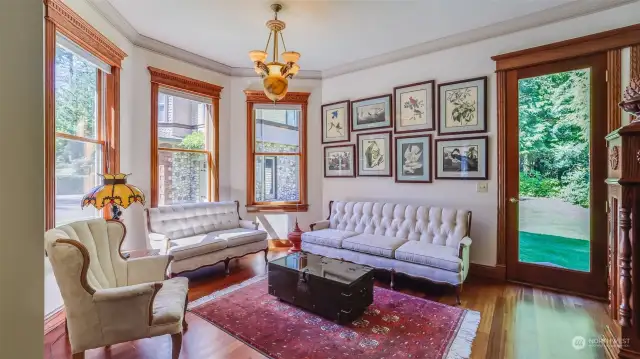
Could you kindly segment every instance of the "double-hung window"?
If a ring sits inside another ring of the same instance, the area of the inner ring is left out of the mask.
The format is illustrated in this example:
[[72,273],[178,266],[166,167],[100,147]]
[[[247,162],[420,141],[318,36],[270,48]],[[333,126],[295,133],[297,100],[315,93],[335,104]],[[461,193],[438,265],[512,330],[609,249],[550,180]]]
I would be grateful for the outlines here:
[[152,158],[151,162],[152,182],[151,205],[156,206],[187,203],[194,203],[217,200],[217,159],[218,137],[217,133],[218,113],[217,109],[221,87],[149,67],[152,79]]
[[[46,228],[80,220],[99,217],[103,214],[92,207],[82,209],[80,205],[83,195],[102,182],[101,174],[118,172],[119,89],[115,86],[119,83],[120,65],[126,55],[62,3],[55,0],[46,0],[45,57],[46,145],[45,149],[46,165]],[[76,22],[60,17],[61,11],[76,17]],[[91,38],[100,38],[102,42],[87,42]]]
[[247,119],[248,137],[248,157],[247,206],[249,211],[254,211],[280,209],[288,211],[307,211],[306,187],[306,113],[308,93],[292,93],[276,104],[271,103],[262,92],[252,91],[245,91],[247,96],[248,112]]

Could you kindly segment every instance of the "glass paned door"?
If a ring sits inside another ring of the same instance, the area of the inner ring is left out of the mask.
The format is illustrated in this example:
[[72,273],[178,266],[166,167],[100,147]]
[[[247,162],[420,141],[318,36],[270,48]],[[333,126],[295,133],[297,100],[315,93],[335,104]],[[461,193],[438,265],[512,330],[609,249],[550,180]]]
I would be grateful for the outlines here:
[[606,298],[607,234],[606,194],[607,152],[605,138],[607,125],[606,54],[598,54],[551,63],[506,71],[506,107],[505,140],[506,191],[503,204],[506,216],[506,262],[508,279],[602,298]]
[[518,235],[519,245],[518,260],[522,262],[580,271],[590,271],[590,136],[591,68],[585,68],[520,79],[518,85],[519,156],[519,228]]

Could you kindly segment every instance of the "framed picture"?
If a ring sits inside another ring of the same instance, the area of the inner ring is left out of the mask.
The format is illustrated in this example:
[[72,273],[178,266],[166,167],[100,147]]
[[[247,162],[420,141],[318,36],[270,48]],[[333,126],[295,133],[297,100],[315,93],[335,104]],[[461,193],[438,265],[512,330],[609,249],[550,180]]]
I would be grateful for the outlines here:
[[391,131],[376,132],[357,135],[358,159],[358,176],[375,176],[388,177],[392,176],[392,158],[393,156],[391,138]]
[[345,142],[350,141],[350,100],[322,105],[321,109],[322,115],[322,144],[328,143]]
[[404,133],[424,131],[430,131],[435,129],[435,82],[432,80],[423,82],[400,86],[394,88],[394,103],[395,125],[394,129],[395,133]]
[[421,135],[398,137],[395,138],[396,158],[395,182],[418,183],[432,183],[431,162],[432,155],[431,148],[431,135],[425,134]]
[[392,127],[393,120],[393,116],[391,108],[391,102],[392,94],[357,100],[351,102],[351,131],[358,131],[370,129]]
[[328,146],[324,147],[324,177],[356,177],[356,167],[357,161],[355,145],[349,144],[345,145]]
[[436,157],[436,170],[435,179],[482,180],[488,179],[488,137],[485,136],[454,139],[435,139]]
[[481,133],[487,131],[487,76],[483,77],[439,84],[438,89],[439,96],[438,103],[438,135],[444,135],[458,134]]

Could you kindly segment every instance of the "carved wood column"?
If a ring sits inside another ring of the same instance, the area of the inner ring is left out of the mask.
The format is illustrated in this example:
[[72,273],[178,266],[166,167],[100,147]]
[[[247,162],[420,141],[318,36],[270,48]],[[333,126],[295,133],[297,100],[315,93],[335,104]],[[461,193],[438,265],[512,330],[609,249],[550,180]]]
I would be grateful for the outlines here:
[[616,49],[607,51],[607,69],[608,73],[607,78],[607,90],[608,104],[607,109],[608,117],[607,115],[608,123],[608,134],[621,126],[621,110],[618,105],[621,100],[621,91],[622,93],[621,84],[622,79],[621,64],[621,49]]
[[631,314],[630,299],[632,286],[631,265],[631,240],[630,236],[631,222],[629,205],[628,200],[623,199],[630,195],[627,192],[631,191],[623,189],[622,193],[623,202],[619,212],[619,225],[621,236],[620,235],[619,252],[619,285],[620,291],[619,322],[622,327],[627,327],[631,325]]

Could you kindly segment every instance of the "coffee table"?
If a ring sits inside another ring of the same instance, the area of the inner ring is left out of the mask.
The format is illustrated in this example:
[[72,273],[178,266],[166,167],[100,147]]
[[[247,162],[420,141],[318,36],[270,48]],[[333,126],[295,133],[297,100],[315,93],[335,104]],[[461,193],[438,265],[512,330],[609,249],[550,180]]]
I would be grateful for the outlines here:
[[327,319],[341,323],[349,322],[361,316],[369,305],[373,303],[373,268],[361,265],[304,252],[297,252],[269,262],[268,267],[268,290],[270,294],[284,301],[319,315]]

